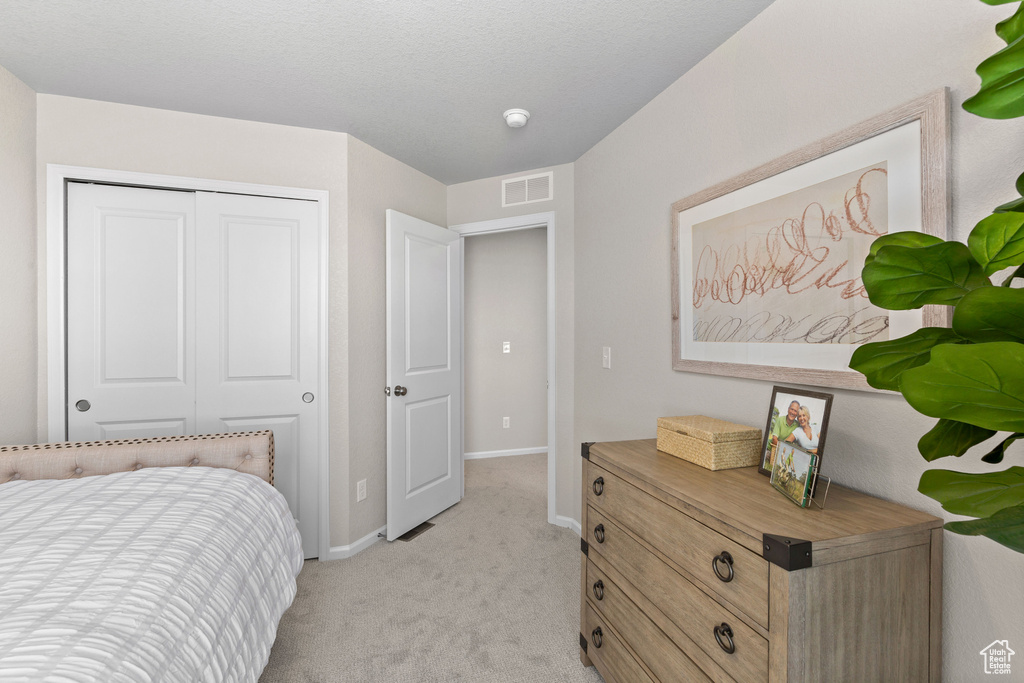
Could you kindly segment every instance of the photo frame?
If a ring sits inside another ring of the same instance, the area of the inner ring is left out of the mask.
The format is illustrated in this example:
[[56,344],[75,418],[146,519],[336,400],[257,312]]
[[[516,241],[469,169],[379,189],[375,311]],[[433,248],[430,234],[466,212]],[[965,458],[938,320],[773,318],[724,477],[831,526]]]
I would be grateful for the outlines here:
[[862,343],[900,337],[924,326],[949,326],[949,309],[935,305],[912,311],[886,311],[869,304],[859,276],[870,242],[879,235],[907,229],[947,238],[950,213],[948,91],[941,89],[680,201],[672,205],[672,330],[673,370],[874,391],[861,374],[847,368],[852,352]]
[[783,442],[779,447],[779,452],[772,469],[770,482],[773,487],[802,508],[808,507],[811,501],[818,468],[818,456],[803,449],[793,444]]
[[[789,442],[816,456],[819,468],[824,452],[828,426],[833,398],[832,394],[774,385],[768,411],[766,426],[764,430],[758,469],[761,474],[771,476],[774,464],[777,459],[777,445]],[[807,416],[806,427],[803,422],[803,415]]]

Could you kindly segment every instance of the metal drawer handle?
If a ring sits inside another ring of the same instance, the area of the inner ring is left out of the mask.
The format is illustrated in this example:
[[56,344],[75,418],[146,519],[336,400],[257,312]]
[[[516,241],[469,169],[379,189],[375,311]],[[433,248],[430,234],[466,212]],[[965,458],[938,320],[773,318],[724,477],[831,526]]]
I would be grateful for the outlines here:
[[722,623],[721,625],[714,627],[714,632],[715,638],[722,650],[729,654],[733,654],[736,648],[733,638],[733,633],[730,626],[726,623]]
[[605,532],[603,524],[598,524],[594,529],[594,536],[598,543],[603,543],[605,539]]
[[592,488],[596,496],[602,495],[604,487],[604,481],[603,477],[598,477],[593,483]]
[[[723,551],[712,559],[712,564],[713,570],[716,576],[723,582],[730,582],[734,577],[733,558],[727,551]],[[723,572],[719,570],[720,563],[725,566],[727,571]]]
[[603,637],[601,628],[597,626],[592,632],[591,639],[596,649],[602,647]]
[[603,581],[599,580],[593,584],[592,590],[595,597],[598,601],[603,600],[604,592],[604,588]]

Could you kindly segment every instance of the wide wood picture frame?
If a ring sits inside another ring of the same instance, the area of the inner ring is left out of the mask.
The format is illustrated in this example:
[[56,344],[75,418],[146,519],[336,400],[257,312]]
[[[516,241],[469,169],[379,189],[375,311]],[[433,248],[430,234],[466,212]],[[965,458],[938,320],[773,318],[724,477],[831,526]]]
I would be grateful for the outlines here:
[[[712,234],[716,223],[796,196],[796,201],[828,183],[843,182],[853,169],[879,171],[880,161],[885,179],[886,232],[916,230],[947,239],[950,216],[949,97],[945,87],[724,182],[672,204],[672,338],[673,370],[793,383],[874,391],[859,373],[848,369],[849,357],[860,342],[850,333],[845,342],[821,344],[809,336],[798,343],[773,343],[750,331],[750,340],[700,338],[705,329],[726,336],[699,319],[700,297],[717,292],[702,276],[697,284],[694,272],[704,273],[704,248],[693,236]],[[921,310],[884,312],[884,327],[890,338],[900,337],[924,326],[949,326],[949,307],[928,306]],[[764,277],[766,269],[748,259],[747,232],[722,232],[741,241],[731,248],[730,257],[741,263],[738,274],[715,261],[715,276],[721,271],[745,284],[750,277]],[[846,281],[859,283],[862,257],[846,261]],[[757,311],[756,296],[745,304],[762,320],[775,314],[773,310]],[[751,319],[731,319],[747,333]],[[861,250],[874,237],[855,235]],[[731,286],[734,282],[715,280],[712,285]],[[832,290],[822,287],[820,296],[831,296]],[[851,202],[847,194],[844,206],[849,213]],[[883,315],[876,313],[874,320],[883,321]]]

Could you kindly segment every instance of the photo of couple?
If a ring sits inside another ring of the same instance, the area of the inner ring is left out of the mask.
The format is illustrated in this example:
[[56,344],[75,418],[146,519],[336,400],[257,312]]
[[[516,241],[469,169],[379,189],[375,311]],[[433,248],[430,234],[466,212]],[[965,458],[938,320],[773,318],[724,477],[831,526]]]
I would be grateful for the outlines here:
[[776,459],[780,443],[791,443],[812,454],[822,455],[832,395],[813,392],[808,392],[782,387],[774,387],[770,410],[765,431],[760,469],[763,474],[770,474]]

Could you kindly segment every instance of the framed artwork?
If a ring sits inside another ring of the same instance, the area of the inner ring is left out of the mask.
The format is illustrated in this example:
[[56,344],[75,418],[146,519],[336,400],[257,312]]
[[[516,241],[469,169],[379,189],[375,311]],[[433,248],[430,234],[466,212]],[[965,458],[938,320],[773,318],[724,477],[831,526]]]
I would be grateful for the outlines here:
[[920,231],[946,238],[949,217],[948,94],[943,89],[673,204],[672,246],[673,366],[674,370],[870,390],[862,375],[847,368],[851,356],[858,344],[900,337],[924,326],[948,326],[948,313],[943,307],[891,312],[871,305],[859,276],[872,241],[881,234],[907,230]]
[[805,508],[809,506],[813,489],[818,456],[802,449],[791,443],[783,443],[779,445],[778,456],[775,461],[771,473],[771,485],[799,506]]
[[824,452],[833,395],[829,394],[779,386],[774,386],[773,390],[762,445],[759,472],[765,475],[771,475],[782,444],[793,444],[816,456],[819,465]]

